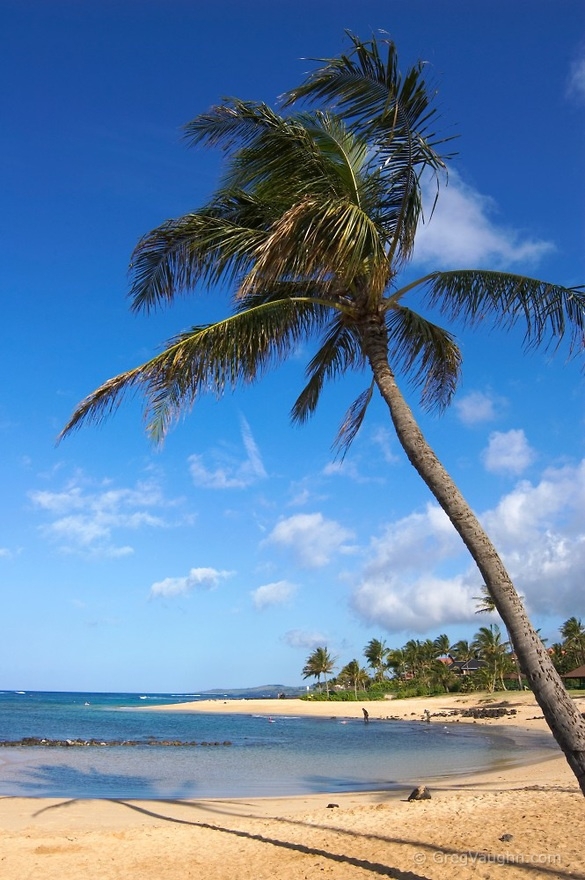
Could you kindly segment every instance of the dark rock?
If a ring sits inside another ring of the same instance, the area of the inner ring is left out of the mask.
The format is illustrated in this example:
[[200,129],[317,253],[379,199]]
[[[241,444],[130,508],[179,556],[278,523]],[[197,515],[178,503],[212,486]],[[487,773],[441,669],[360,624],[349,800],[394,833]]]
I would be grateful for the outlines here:
[[423,785],[421,785],[414,789],[408,797],[408,801],[423,800],[431,799],[431,794],[428,788]]
[[335,803],[329,803],[327,806],[328,809],[337,808],[339,808],[339,804]]
[[509,833],[506,833],[501,836],[500,836],[499,840],[503,842],[508,842],[512,840],[513,840],[513,835]]

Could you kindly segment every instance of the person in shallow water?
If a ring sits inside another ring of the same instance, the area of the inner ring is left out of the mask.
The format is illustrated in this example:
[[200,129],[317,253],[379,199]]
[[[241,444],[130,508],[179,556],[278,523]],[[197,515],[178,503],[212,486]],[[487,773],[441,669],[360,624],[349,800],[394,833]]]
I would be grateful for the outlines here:
[[362,708],[362,710],[364,718],[364,723],[366,723],[366,725],[369,721],[369,715],[368,711],[364,708]]

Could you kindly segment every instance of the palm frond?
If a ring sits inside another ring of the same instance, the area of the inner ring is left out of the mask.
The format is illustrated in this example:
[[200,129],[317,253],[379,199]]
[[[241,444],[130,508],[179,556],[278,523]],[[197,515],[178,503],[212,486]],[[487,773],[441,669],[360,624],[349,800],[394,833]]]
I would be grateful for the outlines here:
[[387,313],[387,323],[389,339],[389,357],[394,369],[403,371],[412,387],[420,389],[421,405],[427,409],[443,409],[449,404],[456,389],[460,377],[461,353],[451,334],[410,309],[401,306],[389,309]]
[[210,208],[164,223],[143,237],[134,250],[130,268],[132,279],[130,294],[133,311],[143,310],[149,311],[161,302],[170,301],[180,293],[192,290],[199,284],[213,285],[221,280],[229,281],[245,273],[253,263],[256,251],[266,239],[266,233],[262,227],[268,225],[267,208],[245,194],[231,194],[229,205],[226,198],[222,207],[217,203]]
[[366,412],[373,395],[373,391],[375,386],[373,380],[369,387],[365,391],[360,394],[347,411],[338,431],[334,441],[333,447],[341,458],[343,460],[360,429],[365,418]]
[[60,439],[87,422],[99,423],[115,410],[127,392],[140,392],[145,400],[145,418],[148,434],[159,443],[181,414],[188,411],[201,394],[210,393],[221,396],[226,389],[254,382],[272,365],[283,360],[324,321],[323,308],[310,300],[284,299],[255,306],[211,325],[193,328],[171,339],[164,350],[149,361],[106,382],[81,402],[61,433]]
[[[423,74],[425,65],[420,62],[409,69],[404,77],[400,74],[395,44],[388,39],[364,41],[347,32],[353,47],[350,54],[331,59],[320,59],[322,65],[312,72],[301,86],[285,94],[285,107],[302,99],[309,102],[323,100],[368,140],[374,155],[372,163],[378,163],[388,191],[392,193],[393,210],[391,215],[389,260],[399,266],[410,258],[421,211],[420,178],[423,171],[432,172],[439,183],[438,175],[446,170],[445,159],[435,148],[451,138],[440,138],[429,129],[436,112],[432,105],[433,91],[427,87]],[[381,46],[385,47],[387,58],[382,57]]]
[[285,123],[284,118],[263,102],[248,102],[235,98],[226,98],[222,104],[213,107],[205,113],[200,114],[183,127],[184,137],[191,146],[202,144],[213,147],[218,146],[227,151],[241,148],[257,137],[261,129],[278,129]]
[[[444,161],[432,148],[452,138],[438,137],[428,127],[438,112],[432,107],[433,91],[424,80],[425,63],[419,62],[411,67],[403,77],[399,69],[397,50],[393,41],[385,38],[364,41],[347,31],[352,46],[350,53],[334,58],[315,59],[322,64],[311,72],[301,85],[285,93],[283,103],[286,108],[300,101],[311,103],[322,101],[337,114],[348,119],[353,127],[378,142],[394,143],[395,149],[406,143],[420,160],[442,168]],[[386,58],[382,57],[380,46],[386,49]]]
[[509,329],[519,323],[524,325],[524,345],[529,349],[542,346],[557,348],[568,338],[569,357],[583,353],[585,329],[585,292],[582,287],[569,288],[514,274],[482,270],[461,270],[457,271],[432,273],[426,284],[426,297],[428,302],[450,318],[461,322],[463,326],[476,326],[491,320],[495,326]]
[[353,368],[361,368],[364,364],[364,359],[359,342],[355,334],[344,322],[342,316],[337,316],[329,325],[324,339],[318,351],[307,366],[306,373],[309,377],[309,381],[297,399],[291,411],[291,418],[293,422],[304,423],[316,410],[324,383],[341,375],[347,370]]
[[357,276],[368,280],[371,296],[380,296],[388,281],[390,267],[379,231],[369,216],[356,205],[345,199],[315,199],[307,197],[282,215],[257,253],[257,259],[247,275],[242,288],[245,292],[263,285],[269,285],[278,278],[289,277],[313,278],[322,285],[328,277],[334,285],[353,285]]

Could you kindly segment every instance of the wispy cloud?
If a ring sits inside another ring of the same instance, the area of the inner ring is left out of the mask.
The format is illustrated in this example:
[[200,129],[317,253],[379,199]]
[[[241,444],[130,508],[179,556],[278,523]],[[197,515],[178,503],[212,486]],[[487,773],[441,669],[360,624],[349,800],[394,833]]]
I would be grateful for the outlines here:
[[570,97],[574,97],[581,101],[585,99],[585,57],[582,57],[572,62],[570,69],[568,85],[568,93]]
[[[246,420],[241,418],[241,436],[246,458],[238,457],[224,449],[217,449],[205,456],[194,454],[189,457],[189,470],[195,485],[205,488],[214,489],[242,489],[248,487],[267,476],[260,453],[249,426]],[[210,463],[206,463],[206,459],[211,459]]]
[[501,406],[503,402],[501,398],[497,398],[492,394],[478,391],[474,391],[454,401],[454,407],[457,415],[460,421],[467,426],[471,426],[495,420],[497,414],[497,409]]
[[393,453],[393,446],[398,444],[396,436],[388,429],[384,427],[379,427],[372,433],[372,441],[376,447],[380,450],[384,461],[389,464],[394,464],[402,460],[401,456]]
[[28,494],[34,507],[48,515],[53,520],[40,526],[41,534],[57,545],[62,552],[96,556],[117,557],[132,554],[133,548],[128,544],[119,544],[113,536],[120,531],[136,531],[144,527],[161,528],[170,525],[160,514],[152,511],[172,505],[164,497],[159,486],[153,481],[138,483],[134,488],[115,488],[109,480],[96,484],[80,475],[66,484],[61,491],[37,490]]
[[338,553],[346,554],[353,552],[354,548],[347,542],[354,537],[354,533],[333,520],[327,519],[320,513],[299,514],[280,520],[263,543],[275,545],[291,550],[300,565],[309,568],[316,568],[324,566]]
[[536,460],[536,453],[530,446],[523,430],[518,429],[505,432],[494,432],[490,435],[488,445],[482,454],[482,460],[486,470],[492,473],[519,475]]
[[354,459],[339,459],[329,462],[325,465],[322,472],[324,476],[339,476],[348,478],[356,482],[363,482],[368,480],[360,474],[356,463]]
[[209,567],[191,568],[187,575],[180,577],[169,577],[157,582],[153,583],[150,589],[150,597],[155,598],[169,598],[187,595],[197,589],[213,590],[217,588],[221,582],[233,575],[233,572],[217,570]]
[[323,632],[317,631],[307,631],[295,629],[286,632],[282,637],[282,641],[290,647],[297,649],[309,650],[313,650],[318,647],[327,645],[327,637]]
[[488,265],[502,269],[513,267],[519,263],[535,265],[547,254],[555,249],[551,242],[530,238],[520,231],[498,224],[494,218],[496,214],[496,204],[490,197],[483,195],[462,181],[456,172],[450,171],[449,184],[441,190],[435,210],[431,217],[431,207],[435,193],[429,190],[426,200],[429,204],[427,211],[428,222],[418,229],[414,257],[415,261],[436,268],[474,268]]
[[285,580],[282,580],[261,586],[251,592],[252,599],[255,607],[261,610],[269,606],[286,604],[292,597],[296,591],[296,586]]

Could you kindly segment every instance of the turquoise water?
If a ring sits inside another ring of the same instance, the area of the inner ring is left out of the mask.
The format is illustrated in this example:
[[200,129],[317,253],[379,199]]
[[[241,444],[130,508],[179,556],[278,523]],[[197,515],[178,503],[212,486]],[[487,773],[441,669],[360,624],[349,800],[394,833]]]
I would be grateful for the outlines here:
[[[526,757],[526,743],[491,728],[470,725],[372,720],[367,726],[360,720],[289,716],[213,715],[175,711],[167,713],[145,711],[145,707],[197,699],[197,695],[43,693],[0,692],[0,743],[30,737],[64,740],[134,741],[140,745],[84,747],[0,747],[0,796],[149,799],[271,796],[326,792],[401,789],[431,778],[483,770],[497,765],[521,763]],[[550,748],[549,736],[529,740],[534,757]],[[199,744],[195,746],[148,745],[161,739]],[[200,745],[227,742],[231,745]]]

